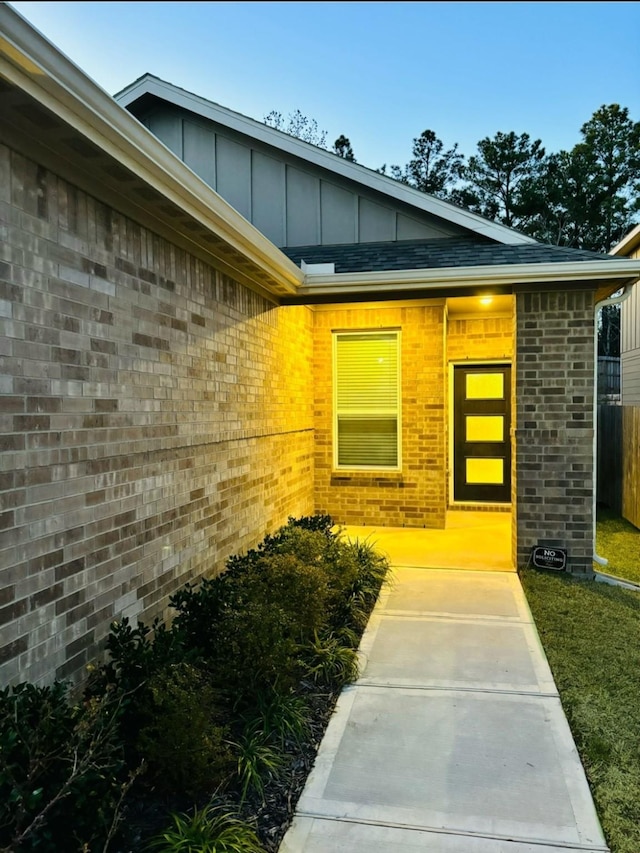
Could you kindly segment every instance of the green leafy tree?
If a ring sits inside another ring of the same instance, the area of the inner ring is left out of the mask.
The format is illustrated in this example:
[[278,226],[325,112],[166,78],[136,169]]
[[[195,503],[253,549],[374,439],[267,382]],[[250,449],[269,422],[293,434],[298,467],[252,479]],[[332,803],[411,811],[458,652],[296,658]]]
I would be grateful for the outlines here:
[[478,153],[470,158],[463,173],[467,184],[452,197],[459,203],[463,201],[468,208],[509,227],[523,228],[534,215],[539,201],[538,190],[540,178],[544,171],[546,158],[544,149],[540,140],[531,140],[528,134],[503,133],[499,131],[492,139],[487,137],[478,142]]
[[349,139],[345,135],[341,135],[334,141],[333,151],[339,156],[351,162],[356,162],[353,150]]
[[[392,177],[423,192],[443,198],[448,198],[453,187],[462,175],[463,157],[458,151],[457,143],[450,149],[444,151],[444,144],[431,129],[426,129],[413,142],[412,150],[413,158],[403,167],[392,165],[389,170]],[[386,163],[377,171],[386,175]]]
[[632,223],[634,215],[640,210],[640,124],[629,119],[628,108],[621,108],[618,104],[602,105],[581,128],[583,140],[572,150],[572,156],[581,158],[589,164],[591,172],[592,201],[579,240],[583,247],[606,252],[623,237]]

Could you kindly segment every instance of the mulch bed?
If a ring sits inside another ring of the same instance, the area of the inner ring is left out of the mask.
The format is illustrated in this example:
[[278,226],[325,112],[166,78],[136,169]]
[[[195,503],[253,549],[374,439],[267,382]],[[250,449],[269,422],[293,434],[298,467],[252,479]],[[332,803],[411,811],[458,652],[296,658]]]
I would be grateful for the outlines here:
[[[256,796],[248,796],[240,812],[239,816],[254,826],[266,853],[276,853],[292,821],[296,806],[312,768],[320,745],[339,696],[339,691],[318,692],[309,690],[304,693],[310,709],[309,736],[302,745],[291,742],[286,745],[288,760],[285,770],[276,778],[271,778],[264,786],[264,802]],[[151,838],[167,827],[171,813],[192,811],[194,803],[183,796],[161,797],[154,796],[154,792],[144,788],[144,776],[140,784],[132,790],[122,816],[121,833],[126,837],[112,847],[118,853],[140,853]],[[239,792],[228,791],[221,801],[233,808],[238,808]],[[199,803],[200,808],[207,803]]]

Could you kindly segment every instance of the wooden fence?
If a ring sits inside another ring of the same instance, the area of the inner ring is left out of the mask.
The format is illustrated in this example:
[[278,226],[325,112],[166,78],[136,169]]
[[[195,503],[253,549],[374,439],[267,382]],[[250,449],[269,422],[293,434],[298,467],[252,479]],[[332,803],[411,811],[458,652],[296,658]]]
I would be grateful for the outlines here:
[[640,407],[624,406],[623,411],[622,436],[622,460],[623,464],[622,485],[622,516],[640,529]]
[[606,505],[640,529],[640,407],[609,405],[598,405],[597,487],[597,499],[599,503]]

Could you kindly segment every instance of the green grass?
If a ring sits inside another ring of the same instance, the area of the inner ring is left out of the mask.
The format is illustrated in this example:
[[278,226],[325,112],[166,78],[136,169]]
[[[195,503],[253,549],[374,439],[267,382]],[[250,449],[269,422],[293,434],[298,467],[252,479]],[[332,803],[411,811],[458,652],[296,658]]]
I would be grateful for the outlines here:
[[599,555],[606,558],[609,562],[608,566],[602,567],[602,571],[615,576],[636,582],[640,582],[640,531],[627,521],[608,509],[599,508],[597,513],[596,536],[596,550]]
[[598,813],[612,853],[638,853],[640,849],[640,593],[595,582],[573,580],[568,576],[525,570],[521,577],[533,616],[555,679],[568,720],[589,781]]

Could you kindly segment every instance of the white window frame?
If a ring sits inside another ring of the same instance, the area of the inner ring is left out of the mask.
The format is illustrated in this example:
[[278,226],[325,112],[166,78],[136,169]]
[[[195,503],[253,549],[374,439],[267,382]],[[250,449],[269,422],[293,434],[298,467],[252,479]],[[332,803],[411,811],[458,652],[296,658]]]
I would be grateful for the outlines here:
[[[333,470],[338,471],[371,471],[393,473],[402,471],[402,412],[401,333],[400,329],[349,329],[332,331],[332,356],[333,428],[332,432],[333,454]],[[393,411],[382,411],[373,407],[362,409],[355,412],[353,410],[346,412],[338,409],[338,365],[337,350],[338,338],[342,336],[347,337],[379,336],[382,335],[395,335],[397,361],[396,384],[396,405]],[[397,464],[393,466],[389,465],[349,465],[339,464],[338,457],[338,417],[344,413],[370,415],[388,414],[395,417],[397,434]]]

